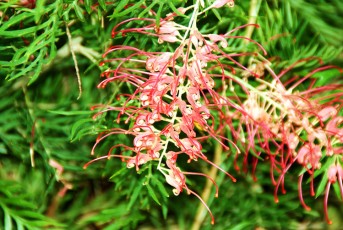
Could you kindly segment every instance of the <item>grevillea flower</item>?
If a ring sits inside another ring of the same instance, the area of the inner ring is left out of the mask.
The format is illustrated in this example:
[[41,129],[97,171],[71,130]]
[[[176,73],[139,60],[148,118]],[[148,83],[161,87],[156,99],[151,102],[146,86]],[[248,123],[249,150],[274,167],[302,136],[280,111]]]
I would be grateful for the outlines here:
[[342,166],[341,161],[338,161],[337,163],[330,166],[327,173],[328,179],[328,180],[325,192],[324,205],[325,217],[328,223],[330,224],[333,222],[329,219],[328,215],[328,211],[327,207],[328,197],[331,185],[332,184],[336,183],[337,179],[338,179],[339,186],[341,195],[341,199],[343,200],[343,183],[342,185],[343,177],[343,170]]
[[[259,158],[263,157],[271,163],[270,176],[275,189],[275,201],[278,202],[277,194],[279,187],[285,194],[284,181],[285,175],[294,164],[300,164],[311,177],[311,195],[314,195],[313,175],[321,166],[324,158],[332,157],[337,158],[342,157],[343,128],[341,126],[343,119],[338,112],[342,107],[342,93],[327,95],[328,91],[340,89],[342,85],[331,85],[315,88],[315,81],[309,78],[316,72],[337,67],[331,66],[321,67],[302,77],[284,77],[296,64],[310,59],[301,60],[277,74],[271,68],[269,62],[255,53],[228,53],[229,40],[240,39],[253,43],[266,55],[264,48],[257,42],[247,37],[234,35],[235,32],[248,26],[259,27],[255,24],[245,24],[224,34],[202,34],[197,27],[197,17],[210,8],[218,8],[227,4],[233,6],[234,0],[218,0],[202,11],[203,1],[197,0],[194,5],[178,10],[183,14],[190,12],[188,26],[178,24],[174,19],[178,17],[177,13],[172,13],[160,19],[159,26],[155,19],[147,18],[133,18],[123,21],[113,28],[112,36],[124,36],[128,33],[137,33],[155,37],[158,43],[169,43],[176,49],[167,52],[142,50],[134,47],[123,45],[115,45],[109,48],[103,56],[104,60],[101,64],[115,64],[115,68],[106,70],[102,75],[105,79],[97,86],[101,88],[114,81],[126,82],[132,90],[130,94],[121,94],[124,103],[120,106],[103,106],[103,110],[94,116],[110,111],[116,111],[118,124],[122,119],[127,124],[131,124],[128,129],[113,128],[107,132],[100,134],[93,148],[92,154],[100,142],[111,135],[124,134],[133,136],[132,147],[119,144],[112,147],[107,156],[100,157],[90,162],[115,156],[126,162],[128,168],[135,167],[138,171],[140,166],[149,162],[156,162],[156,169],[163,174],[167,183],[173,187],[173,194],[178,195],[184,190],[189,194],[193,194],[201,200],[209,211],[214,222],[213,216],[201,197],[187,186],[187,175],[205,176],[215,184],[212,178],[198,172],[185,172],[179,167],[180,155],[186,155],[189,163],[200,160],[204,161],[224,172],[235,182],[234,177],[210,161],[202,150],[204,142],[211,139],[221,144],[225,150],[235,148],[236,155],[234,160],[235,168],[239,170],[237,160],[239,156],[243,155],[243,170],[248,171],[248,164],[252,164],[253,174],[259,161],[256,157],[252,162],[247,159],[252,153]],[[342,191],[342,168],[337,165],[328,172],[329,180],[326,192],[326,199],[331,184],[335,182],[337,177]],[[247,67],[238,62],[237,57],[251,56],[253,66]],[[302,184],[304,172],[299,178],[299,200],[306,209],[310,209],[305,203],[302,196]],[[116,147],[132,152],[131,156],[115,155],[111,153]],[[139,28],[122,28],[127,22],[141,21]],[[306,81],[307,90],[300,90],[298,86]],[[262,78],[267,71],[272,80]],[[233,140],[224,136],[228,129]],[[258,86],[250,84],[249,79],[254,79]],[[236,144],[243,147],[243,154]],[[239,98],[238,94],[245,94]]]
[[[227,149],[225,142],[229,141],[234,147],[238,149],[232,141],[225,138],[222,134],[225,125],[224,120],[213,118],[214,114],[225,117],[224,112],[230,108],[241,109],[235,102],[218,93],[214,78],[222,78],[224,83],[233,79],[225,73],[227,68],[234,72],[234,67],[227,64],[222,64],[222,58],[227,59],[240,68],[249,71],[235,60],[233,57],[251,55],[246,53],[238,54],[230,54],[222,50],[228,46],[227,39],[250,39],[243,37],[231,36],[235,29],[224,35],[209,34],[205,36],[199,32],[196,25],[198,15],[201,14],[198,0],[195,6],[180,10],[183,14],[193,8],[188,26],[181,25],[173,21],[177,14],[169,14],[161,20],[158,28],[154,19],[145,18],[137,19],[130,19],[118,24],[112,31],[113,36],[123,35],[134,32],[154,36],[160,42],[177,43],[175,51],[163,52],[150,52],[123,45],[117,45],[110,47],[104,55],[105,60],[100,64],[111,63],[116,63],[116,67],[105,71],[102,75],[105,79],[97,87],[102,88],[112,81],[123,81],[132,85],[135,89],[131,95],[121,95],[127,99],[121,107],[104,106],[103,112],[99,112],[95,117],[107,111],[118,111],[117,122],[124,118],[126,123],[133,121],[133,126],[129,130],[115,129],[99,135],[98,139],[92,150],[103,140],[110,135],[117,134],[128,134],[134,136],[132,147],[121,145],[113,146],[107,157],[118,157],[125,161],[128,168],[135,167],[138,171],[140,166],[148,162],[157,161],[157,170],[163,174],[167,183],[173,187],[173,192],[176,196],[185,189],[187,193],[197,196],[205,205],[200,196],[187,187],[187,175],[208,176],[197,172],[184,172],[178,166],[178,155],[183,154],[188,155],[188,162],[202,160],[216,167],[225,173],[235,182],[235,178],[207,159],[206,155],[202,151],[202,143],[211,137],[220,143]],[[135,20],[145,21],[148,25],[138,28],[132,28],[120,30],[120,26]],[[115,148],[121,148],[132,151],[135,155],[131,156],[114,155],[110,152]],[[118,52],[126,52],[127,57],[118,57]],[[178,148],[178,152],[170,151],[170,148]],[[223,4],[230,4],[234,1],[227,1]],[[216,3],[216,7],[223,3]],[[110,55],[117,56],[111,59]],[[202,132],[198,132],[199,128]]]
[[306,166],[309,165],[315,169],[321,168],[320,167],[320,158],[322,157],[322,153],[319,146],[318,145],[306,143],[306,144],[303,145],[298,152],[297,157],[297,159],[298,163],[304,165],[304,167],[308,167]]
[[234,7],[234,0],[217,0],[208,8],[219,8],[225,6],[223,5],[228,5],[230,7]]
[[21,5],[31,9],[35,8],[36,4],[36,0],[20,0],[17,2]]
[[[283,83],[282,78],[294,65],[283,71],[278,75],[273,72],[266,63],[265,68],[274,78],[272,83],[267,82],[262,79],[258,80],[261,84],[251,92],[243,104],[246,113],[237,113],[242,122],[238,132],[243,133],[243,130],[247,130],[247,135],[243,134],[250,141],[244,142],[246,146],[246,158],[250,150],[254,151],[256,155],[261,156],[261,152],[256,149],[254,145],[257,143],[264,149],[271,164],[271,178],[275,187],[275,201],[278,202],[277,193],[280,185],[283,193],[287,192],[284,188],[284,179],[285,175],[292,165],[297,163],[304,167],[311,178],[311,189],[310,194],[314,197],[314,172],[322,168],[322,162],[331,161],[330,157],[336,161],[342,158],[343,152],[341,146],[343,142],[341,125],[343,120],[338,114],[339,108],[342,108],[342,94],[335,91],[343,88],[341,84],[329,85],[323,87],[315,88],[315,80],[311,80],[309,89],[302,91],[297,91],[297,87],[314,73],[331,68],[335,68],[340,69],[334,66],[328,66],[320,67],[301,79],[295,77]],[[325,194],[327,199],[330,184],[334,183],[336,179],[336,171],[331,167],[328,172],[329,180]],[[311,209],[304,202],[302,194],[302,183],[304,174],[302,173],[299,179],[298,185],[300,202],[306,210]],[[325,202],[325,214],[327,218],[327,205]],[[342,177],[338,177],[338,181],[342,185]],[[306,61],[311,59],[305,59],[298,61]],[[252,87],[245,83],[246,87]],[[275,175],[279,175],[276,180]]]

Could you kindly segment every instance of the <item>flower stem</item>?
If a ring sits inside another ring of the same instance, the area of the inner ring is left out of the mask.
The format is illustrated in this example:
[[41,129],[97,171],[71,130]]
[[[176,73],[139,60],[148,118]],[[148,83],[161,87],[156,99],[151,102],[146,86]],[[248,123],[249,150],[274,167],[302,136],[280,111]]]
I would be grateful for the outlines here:
[[[250,4],[249,13],[249,19],[247,24],[256,24],[257,18],[261,3],[261,0],[251,0]],[[255,28],[255,26],[247,26],[246,28],[245,37],[249,39],[244,39],[243,42],[246,46],[249,42],[249,40],[251,37]],[[246,56],[241,56],[240,59],[241,64],[244,60]]]
[[66,25],[66,33],[68,38],[70,51],[72,55],[72,58],[74,62],[75,69],[77,80],[79,92],[77,99],[78,101],[81,98],[82,94],[82,85],[80,73],[77,60],[74,49],[73,48],[72,43],[72,39],[70,31],[68,25]]
[[226,71],[225,70],[225,74],[229,76],[237,82],[247,88],[251,90],[251,92],[253,92],[255,93],[266,101],[267,101],[271,104],[276,108],[282,110],[284,110],[283,109],[282,105],[278,103],[270,97],[270,93],[264,92],[261,91],[256,88],[240,78]]
[[[201,203],[199,205],[191,230],[199,230],[206,216],[207,211],[205,206]],[[207,179],[205,187],[201,195],[202,198],[205,203],[207,203],[209,199],[213,185],[212,181]],[[216,142],[215,146],[213,163],[216,165],[220,165],[221,161],[221,157],[222,151],[223,149],[221,144],[217,143]],[[218,170],[216,167],[212,167],[208,174],[207,175],[214,180],[216,179]]]
[[190,33],[191,29],[195,29],[196,27],[196,22],[198,14],[199,8],[199,0],[197,0],[194,6],[194,10],[191,18],[189,22],[189,24],[185,33],[182,40],[181,44],[185,42],[186,38],[188,38],[188,34]]
[[[261,0],[251,0],[249,12],[249,20],[247,24],[256,24],[256,22],[257,18],[261,3]],[[254,26],[249,26],[245,28],[247,29],[246,30],[245,37],[250,38],[251,38],[253,32],[255,28]],[[248,40],[244,40],[245,43],[249,43],[249,41]]]

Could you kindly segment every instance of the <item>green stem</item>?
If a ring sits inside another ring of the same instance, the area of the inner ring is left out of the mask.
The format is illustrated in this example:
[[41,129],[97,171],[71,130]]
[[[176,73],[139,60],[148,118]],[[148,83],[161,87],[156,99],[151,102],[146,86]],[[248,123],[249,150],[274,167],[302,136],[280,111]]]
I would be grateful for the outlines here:
[[[204,205],[201,202],[198,207],[196,215],[191,229],[194,230],[199,230],[203,222],[205,217],[206,217],[207,211]],[[205,203],[207,203],[210,197],[211,192],[213,185],[212,181],[208,180],[207,179],[205,187],[201,195],[202,198]],[[216,142],[214,153],[214,158],[213,163],[216,165],[220,165],[221,161],[221,157],[223,149],[221,144],[217,143]],[[212,167],[208,174],[208,176],[214,180],[216,180],[218,170],[216,167]]]
[[[251,0],[249,12],[249,18],[247,24],[256,24],[257,18],[261,3],[261,0]],[[249,39],[244,39],[243,42],[244,46],[246,47],[246,46],[249,42],[249,40],[251,37],[255,28],[254,26],[247,26],[246,29],[245,33],[245,37]],[[241,58],[240,56],[240,62],[242,63],[244,60],[246,56],[242,56]]]
[[[257,18],[261,3],[261,0],[251,0],[249,12],[249,17],[248,24],[256,24]],[[250,26],[246,27],[245,37],[250,38],[251,38],[253,32],[255,28],[254,26]],[[247,40],[242,40],[246,43],[249,43],[249,41]]]

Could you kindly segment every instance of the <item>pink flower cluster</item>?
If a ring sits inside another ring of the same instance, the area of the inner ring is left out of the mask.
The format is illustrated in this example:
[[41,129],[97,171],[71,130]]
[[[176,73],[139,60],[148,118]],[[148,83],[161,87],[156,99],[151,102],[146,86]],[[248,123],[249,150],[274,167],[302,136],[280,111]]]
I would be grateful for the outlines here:
[[[247,165],[248,152],[252,151],[259,156],[263,153],[268,154],[264,157],[269,160],[271,165],[271,178],[275,188],[275,201],[278,202],[277,192],[281,184],[283,194],[285,193],[284,182],[284,176],[293,164],[301,164],[311,178],[311,196],[315,195],[313,182],[315,170],[320,170],[323,164],[330,167],[327,176],[324,180],[328,181],[324,197],[328,197],[330,184],[335,183],[336,174],[340,176],[343,160],[343,118],[337,113],[343,109],[343,86],[335,84],[315,88],[315,79],[310,79],[311,75],[320,71],[333,68],[341,69],[334,66],[326,66],[318,68],[302,78],[294,77],[284,83],[281,81],[283,76],[297,64],[308,59],[299,61],[277,75],[270,69],[266,69],[275,77],[272,83],[259,80],[260,84],[248,97],[243,103],[246,113],[237,113],[237,117],[241,120],[237,133],[247,130],[246,137],[249,141],[239,140],[246,146],[245,163]],[[305,209],[310,210],[303,200],[302,191],[302,183],[304,172],[299,178],[299,196],[301,203]],[[306,81],[310,88],[301,91],[297,88]],[[331,222],[327,216],[327,199],[325,199],[324,207],[327,223]],[[341,192],[343,195],[342,177],[338,177]],[[257,149],[257,145],[263,148],[263,152]],[[253,171],[256,167],[257,161],[254,161]],[[275,173],[279,175],[275,180]]]
[[[102,88],[112,81],[126,82],[132,93],[120,95],[126,98],[124,104],[119,107],[108,106],[96,115],[109,111],[118,111],[118,123],[122,120],[131,124],[128,129],[114,128],[99,136],[93,148],[93,152],[100,141],[113,134],[128,134],[133,136],[133,147],[119,144],[112,147],[108,155],[94,160],[113,156],[118,157],[125,161],[128,168],[135,167],[138,171],[140,166],[152,161],[157,162],[157,170],[163,174],[167,183],[173,187],[173,193],[178,196],[183,190],[198,197],[210,211],[199,195],[187,186],[187,175],[209,176],[198,172],[184,172],[178,165],[179,154],[187,155],[189,163],[200,159],[216,167],[225,173],[235,182],[235,178],[209,160],[202,150],[203,143],[209,139],[214,139],[227,150],[229,145],[235,149],[235,169],[240,170],[237,162],[240,155],[244,155],[243,166],[246,171],[251,164],[254,173],[259,160],[255,157],[252,162],[248,160],[252,153],[269,161],[271,165],[270,173],[272,182],[275,186],[275,201],[278,202],[277,193],[280,186],[285,194],[284,181],[285,175],[292,165],[296,163],[302,166],[311,178],[311,195],[314,195],[314,172],[321,169],[323,162],[331,165],[327,174],[327,183],[325,207],[327,220],[327,201],[330,185],[338,180],[343,199],[342,173],[343,135],[343,117],[338,115],[343,105],[341,85],[331,85],[315,88],[315,81],[310,77],[315,73],[331,68],[337,68],[333,66],[320,67],[302,78],[285,76],[296,64],[310,59],[301,60],[279,74],[275,74],[266,60],[253,53],[227,53],[229,39],[243,39],[253,43],[266,55],[266,52],[261,45],[247,37],[232,35],[238,30],[248,26],[259,27],[254,24],[247,24],[234,29],[225,34],[201,34],[197,27],[197,16],[201,14],[199,4],[203,1],[196,1],[195,5],[178,10],[182,15],[192,9],[188,27],[174,21],[178,14],[173,13],[160,20],[159,24],[152,18],[132,18],[119,23],[112,31],[113,37],[134,33],[144,34],[156,37],[159,43],[168,43],[175,47],[174,51],[165,52],[145,51],[131,46],[117,45],[110,47],[103,56],[106,60],[101,63],[116,64],[115,69],[108,69],[101,75],[106,78],[97,87]],[[254,63],[251,67],[245,67],[237,61],[237,57],[250,56]],[[111,153],[116,147],[133,152],[132,156],[116,155]],[[233,6],[233,1],[216,0],[209,8],[217,8],[226,4]],[[144,26],[137,28],[119,28],[133,21],[145,22]],[[309,209],[302,198],[302,187],[303,173],[299,178],[299,198],[304,208]],[[261,78],[266,70],[273,78],[271,83]],[[310,86],[305,91],[298,88],[303,82]],[[243,99],[235,94],[237,89],[247,96]],[[233,140],[225,137],[227,130],[231,132]],[[250,79],[261,84],[257,87],[250,84]],[[239,143],[244,149],[239,149],[235,143]]]
[[[118,45],[109,48],[104,57],[114,54],[115,58],[108,58],[101,63],[117,63],[115,69],[109,69],[102,74],[106,78],[97,86],[103,89],[109,82],[116,81],[126,82],[134,86],[135,90],[130,94],[121,94],[127,99],[122,107],[108,107],[94,116],[112,110],[119,112],[118,121],[126,114],[125,123],[133,121],[132,127],[127,130],[116,128],[100,135],[94,147],[93,152],[98,143],[110,135],[123,133],[134,135],[133,146],[116,145],[110,151],[108,157],[115,156],[110,154],[114,148],[120,147],[133,152],[134,156],[114,155],[125,160],[128,168],[135,167],[139,171],[139,166],[150,161],[158,161],[157,169],[166,177],[166,182],[174,188],[173,192],[176,196],[185,189],[188,193],[195,194],[202,202],[201,197],[186,186],[186,175],[194,175],[209,176],[196,172],[183,172],[177,165],[178,156],[186,153],[190,162],[200,159],[216,167],[225,173],[235,182],[235,178],[207,159],[202,150],[202,143],[212,137],[228,149],[224,142],[233,142],[222,135],[226,113],[230,107],[240,108],[223,94],[217,93],[214,78],[222,78],[223,82],[231,77],[224,74],[224,68],[235,72],[232,66],[222,64],[220,59],[224,57],[230,60],[236,65],[241,66],[233,57],[248,54],[226,54],[222,49],[228,47],[227,38],[237,38],[230,35],[235,31],[246,26],[258,26],[256,25],[246,25],[235,29],[224,35],[209,34],[204,36],[197,30],[195,21],[188,27],[180,25],[173,21],[177,14],[171,14],[160,21],[160,26],[156,28],[156,22],[151,19],[130,19],[115,27],[112,33],[115,36],[132,32],[142,33],[158,37],[158,42],[178,43],[174,52],[149,52],[128,46]],[[133,20],[139,20],[151,23],[142,28],[131,28],[116,31],[120,25]],[[124,52],[126,57],[118,57],[115,53]],[[189,9],[180,9],[180,12],[184,13]],[[176,148],[180,151],[169,150]],[[184,37],[179,33],[183,31]],[[212,113],[216,113],[216,119]]]

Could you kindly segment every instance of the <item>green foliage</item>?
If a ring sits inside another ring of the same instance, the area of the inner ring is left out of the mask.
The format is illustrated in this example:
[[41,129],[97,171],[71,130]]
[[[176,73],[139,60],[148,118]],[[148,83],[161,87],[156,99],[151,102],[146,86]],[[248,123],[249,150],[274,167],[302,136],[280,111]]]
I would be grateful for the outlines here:
[[35,203],[34,203],[29,200],[30,198],[23,187],[19,184],[15,184],[11,181],[0,180],[0,213],[3,218],[0,222],[1,225],[4,230],[19,229],[43,229],[41,228],[58,229],[64,227],[64,225],[40,213]]
[[[331,18],[339,15],[339,8],[333,9],[330,3],[317,5],[304,1],[278,1],[271,3],[264,2],[260,9],[260,17],[257,18],[257,23],[262,27],[256,31],[258,39],[268,52],[270,57],[275,58],[280,60],[275,68],[280,69],[284,68],[301,59],[311,57],[318,57],[325,63],[337,61],[341,63],[343,61],[337,59],[343,50],[341,45],[342,41],[340,41],[341,37],[333,36],[333,34],[343,34],[339,26],[334,27],[328,22],[326,17],[319,17],[319,11],[323,15],[330,15]],[[309,69],[319,65],[317,61],[298,63],[296,70],[300,69],[304,71],[304,67]],[[329,35],[322,31],[331,31]],[[334,13],[331,11],[338,11]]]
[[[55,1],[48,5],[44,6],[44,10],[42,4],[37,4],[36,9],[14,8],[9,4],[1,3],[0,9],[3,13],[1,20],[0,34],[4,40],[0,47],[3,53],[4,60],[1,60],[0,64],[1,68],[1,74],[4,74],[10,81],[26,75],[30,75],[30,83],[34,82],[43,69],[43,66],[50,62],[56,56],[56,40],[61,35],[59,15],[62,8],[62,1]],[[42,3],[44,1],[38,1]]]
[[[161,48],[168,50],[173,47],[163,47],[154,40],[135,35],[111,39],[111,30],[117,23],[132,17],[151,17],[150,11],[155,10],[157,20],[171,12],[179,13],[176,8],[191,5],[192,1],[166,0],[136,1],[74,0],[38,1],[32,9],[13,0],[0,2],[0,163],[0,229],[134,229],[138,227],[161,228],[168,226],[190,229],[200,200],[185,194],[175,197],[162,175],[155,173],[152,164],[143,165],[137,173],[135,169],[127,169],[125,164],[114,158],[96,161],[84,171],[83,165],[97,157],[106,155],[112,145],[130,143],[133,139],[126,135],[119,135],[107,139],[97,146],[94,156],[89,155],[97,135],[113,127],[119,127],[116,112],[109,112],[93,118],[98,109],[90,110],[91,107],[98,104],[116,106],[124,101],[117,99],[118,95],[129,90],[126,84],[114,84],[105,89],[97,89],[101,72],[107,68],[97,64],[102,60],[101,55],[109,46],[117,44],[134,45],[146,50]],[[342,65],[342,30],[340,22],[343,6],[340,0],[324,1],[287,0],[283,1],[261,1],[256,20],[260,27],[252,32],[252,37],[263,45],[268,52],[268,58],[279,60],[273,67],[278,70],[288,67],[299,59],[317,56],[326,62]],[[216,218],[217,224],[213,227],[204,221],[203,229],[278,229],[320,226],[326,227],[325,223],[319,222],[321,209],[316,202],[322,203],[321,197],[327,181],[326,172],[331,162],[324,162],[321,169],[315,174],[318,200],[305,200],[314,209],[308,213],[301,208],[297,196],[297,177],[287,178],[287,194],[280,197],[280,203],[276,205],[273,200],[273,188],[270,184],[268,165],[260,161],[257,182],[243,175],[237,183],[228,183],[225,175],[218,174],[217,181],[220,188],[219,199],[210,199],[208,203]],[[249,8],[252,1],[237,1],[234,9],[226,7],[209,11],[203,19],[202,32],[224,33],[249,21]],[[341,76],[334,70],[328,70],[314,75],[318,86],[323,86]],[[298,64],[290,73],[304,76],[319,64],[315,61]],[[258,47],[246,44],[243,40],[231,39],[227,49],[257,51]],[[186,181],[195,186],[197,192],[201,193],[205,183],[203,178],[191,177]],[[82,96],[77,100],[79,94],[75,65],[79,67],[82,86]],[[331,206],[339,215],[343,212],[342,207],[332,201]],[[203,149],[212,157],[214,152],[212,142]],[[233,171],[229,166],[232,161],[230,156],[224,162],[224,168]],[[208,171],[206,164],[199,162],[199,168]],[[72,57],[72,52],[76,55],[77,64]],[[183,168],[189,169],[186,159]],[[244,35],[244,29],[237,34]],[[114,154],[122,154],[119,149]],[[73,51],[69,50],[72,43]],[[70,39],[66,27],[70,32]]]

